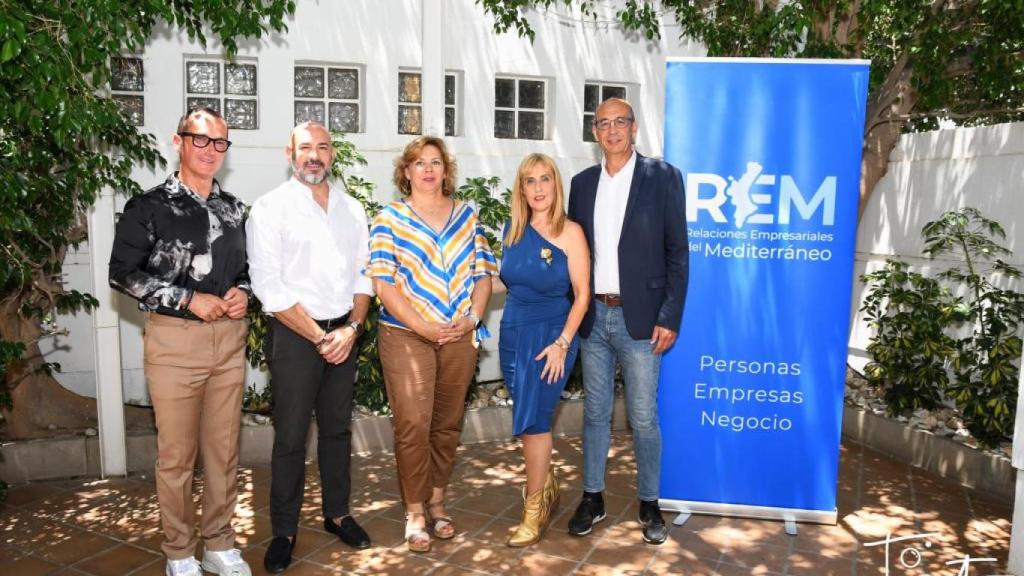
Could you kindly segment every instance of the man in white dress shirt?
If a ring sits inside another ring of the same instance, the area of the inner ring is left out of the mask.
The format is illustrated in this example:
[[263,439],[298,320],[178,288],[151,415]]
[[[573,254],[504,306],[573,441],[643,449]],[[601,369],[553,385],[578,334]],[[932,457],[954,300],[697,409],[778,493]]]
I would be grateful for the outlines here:
[[304,460],[306,439],[311,417],[315,411],[318,428],[318,457],[323,498],[324,528],[354,548],[368,548],[370,539],[349,513],[350,484],[351,418],[358,340],[372,294],[371,282],[360,274],[368,255],[368,221],[361,204],[328,180],[335,151],[328,130],[311,121],[298,125],[292,132],[285,152],[293,168],[293,177],[254,202],[247,224],[247,246],[253,291],[272,318],[264,347],[273,386],[274,438],[270,502],[273,537],[263,562],[270,573],[287,569],[294,549],[305,479]]

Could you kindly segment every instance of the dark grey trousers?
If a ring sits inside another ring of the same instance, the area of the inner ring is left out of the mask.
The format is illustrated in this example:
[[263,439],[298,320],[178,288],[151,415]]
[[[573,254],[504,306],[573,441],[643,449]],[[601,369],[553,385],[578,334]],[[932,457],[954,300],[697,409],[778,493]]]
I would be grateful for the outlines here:
[[276,320],[271,319],[268,335],[264,344],[273,386],[273,417],[275,434],[272,455],[272,472],[270,502],[273,536],[291,536],[297,533],[298,521],[305,484],[305,463],[306,442],[311,418],[315,411],[318,430],[318,459],[322,491],[323,513],[326,518],[341,517],[349,514],[351,441],[351,418],[358,343],[344,363],[335,366],[327,363],[309,341],[295,333]]

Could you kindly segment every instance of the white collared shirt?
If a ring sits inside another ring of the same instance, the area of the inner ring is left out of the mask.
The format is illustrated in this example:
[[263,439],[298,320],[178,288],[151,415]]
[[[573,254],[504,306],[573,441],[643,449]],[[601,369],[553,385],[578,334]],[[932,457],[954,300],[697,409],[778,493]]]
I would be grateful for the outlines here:
[[626,164],[613,176],[608,174],[606,167],[606,160],[602,159],[600,176],[594,206],[594,293],[599,294],[620,294],[619,282],[618,246],[637,157],[635,149]]
[[342,316],[352,309],[354,293],[373,295],[372,282],[361,273],[368,259],[368,223],[365,211],[359,202],[331,182],[326,213],[317,203],[310,188],[292,178],[261,197],[253,205],[246,226],[249,269],[254,294],[259,298],[265,311],[271,313],[285,310],[299,303],[313,319],[326,320]]

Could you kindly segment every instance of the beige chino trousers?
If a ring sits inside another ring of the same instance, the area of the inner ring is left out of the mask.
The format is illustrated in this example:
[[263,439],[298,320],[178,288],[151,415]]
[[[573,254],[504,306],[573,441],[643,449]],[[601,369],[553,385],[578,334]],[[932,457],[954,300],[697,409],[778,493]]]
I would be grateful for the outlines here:
[[209,323],[150,313],[145,325],[144,340],[145,373],[156,419],[158,452],[155,477],[165,540],[161,547],[168,559],[177,560],[194,556],[197,543],[193,494],[193,471],[198,451],[202,453],[203,489],[200,533],[208,550],[223,551],[234,547],[235,532],[231,524],[237,497],[236,475],[238,462],[241,403],[244,389],[246,320],[223,319]]

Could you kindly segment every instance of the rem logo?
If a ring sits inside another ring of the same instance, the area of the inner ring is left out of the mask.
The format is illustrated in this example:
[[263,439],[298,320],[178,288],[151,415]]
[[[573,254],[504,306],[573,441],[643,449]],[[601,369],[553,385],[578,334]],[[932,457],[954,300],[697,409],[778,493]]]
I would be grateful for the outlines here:
[[[704,173],[689,173],[686,179],[686,192],[687,222],[697,222],[700,211],[707,211],[716,223],[724,223],[728,221],[721,207],[727,202],[733,207],[733,223],[738,229],[745,224],[789,224],[794,209],[805,222],[817,216],[824,226],[834,225],[836,190],[836,176],[825,177],[809,200],[797,186],[791,175],[762,174],[763,168],[758,162],[748,162],[745,173],[739,179],[729,176],[727,180],[718,174]],[[773,194],[751,191],[757,187],[777,187],[778,201],[773,207]],[[714,192],[710,196],[709,189]]]

